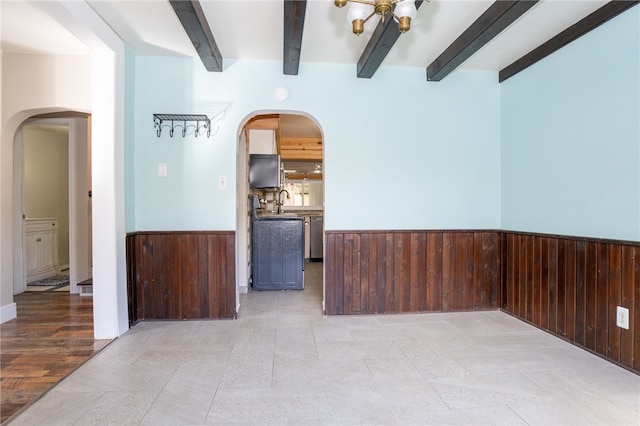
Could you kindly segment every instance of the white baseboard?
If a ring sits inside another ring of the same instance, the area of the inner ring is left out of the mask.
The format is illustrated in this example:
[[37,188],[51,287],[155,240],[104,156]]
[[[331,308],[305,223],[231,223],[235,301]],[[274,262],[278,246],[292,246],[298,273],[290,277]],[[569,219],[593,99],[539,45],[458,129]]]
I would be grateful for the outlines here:
[[11,320],[16,318],[17,316],[17,308],[15,303],[11,303],[11,304],[0,307],[0,323],[4,323]]

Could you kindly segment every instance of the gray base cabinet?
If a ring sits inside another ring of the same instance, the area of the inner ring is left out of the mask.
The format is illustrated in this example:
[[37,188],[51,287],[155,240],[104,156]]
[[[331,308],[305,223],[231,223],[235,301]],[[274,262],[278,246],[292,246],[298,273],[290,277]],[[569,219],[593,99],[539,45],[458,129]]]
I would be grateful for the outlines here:
[[265,219],[258,219],[253,221],[252,232],[252,285],[255,290],[270,290],[303,289],[304,253],[304,220],[299,218],[273,220]]

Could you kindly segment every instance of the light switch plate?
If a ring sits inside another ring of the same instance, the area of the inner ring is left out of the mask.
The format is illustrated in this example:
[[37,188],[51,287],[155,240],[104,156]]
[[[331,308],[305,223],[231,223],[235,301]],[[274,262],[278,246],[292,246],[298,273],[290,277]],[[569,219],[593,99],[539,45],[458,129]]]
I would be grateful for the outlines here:
[[227,185],[227,177],[224,175],[220,175],[218,181],[218,188],[221,189],[226,189]]
[[157,166],[157,176],[160,177],[167,177],[168,168],[167,167],[167,163],[158,163]]

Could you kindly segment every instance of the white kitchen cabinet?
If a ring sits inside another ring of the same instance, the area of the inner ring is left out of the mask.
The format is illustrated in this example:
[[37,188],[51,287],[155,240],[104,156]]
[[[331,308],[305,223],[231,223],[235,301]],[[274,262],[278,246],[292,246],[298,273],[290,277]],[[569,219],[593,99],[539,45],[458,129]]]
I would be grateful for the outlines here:
[[29,283],[55,275],[59,272],[58,267],[58,230],[59,226],[57,218],[30,218],[25,220],[25,255],[27,279],[27,283]]

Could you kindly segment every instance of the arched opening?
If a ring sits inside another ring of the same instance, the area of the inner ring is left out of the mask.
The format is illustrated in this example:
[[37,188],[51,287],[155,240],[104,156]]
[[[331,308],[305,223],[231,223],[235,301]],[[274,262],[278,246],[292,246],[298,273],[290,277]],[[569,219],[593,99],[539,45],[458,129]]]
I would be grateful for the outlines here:
[[[303,277],[311,273],[320,279],[321,285],[319,309],[323,310],[324,302],[323,258],[324,172],[323,137],[321,128],[315,119],[304,112],[256,112],[247,117],[239,131],[237,163],[237,298],[237,308],[240,313],[240,294],[259,289],[266,290],[301,289],[294,276],[290,275],[281,281],[272,274],[295,274],[290,268],[297,268],[298,260],[276,264],[275,269],[262,287],[257,285],[255,271],[261,268],[257,254],[260,250],[274,250],[261,247],[256,240],[252,220],[258,218],[301,220],[303,238],[301,242]],[[252,157],[275,157],[277,162],[277,183],[250,183]],[[295,244],[299,241],[297,237],[287,241],[286,245]],[[277,247],[283,244],[274,243]]]
[[[53,291],[66,289],[75,295],[80,291],[76,284],[91,277],[91,203],[89,192],[91,187],[90,170],[90,147],[89,114],[69,111],[32,116],[21,124],[16,134],[14,154],[14,218],[16,241],[14,294],[26,291]],[[67,287],[63,286],[63,280],[56,278],[67,275]]]

